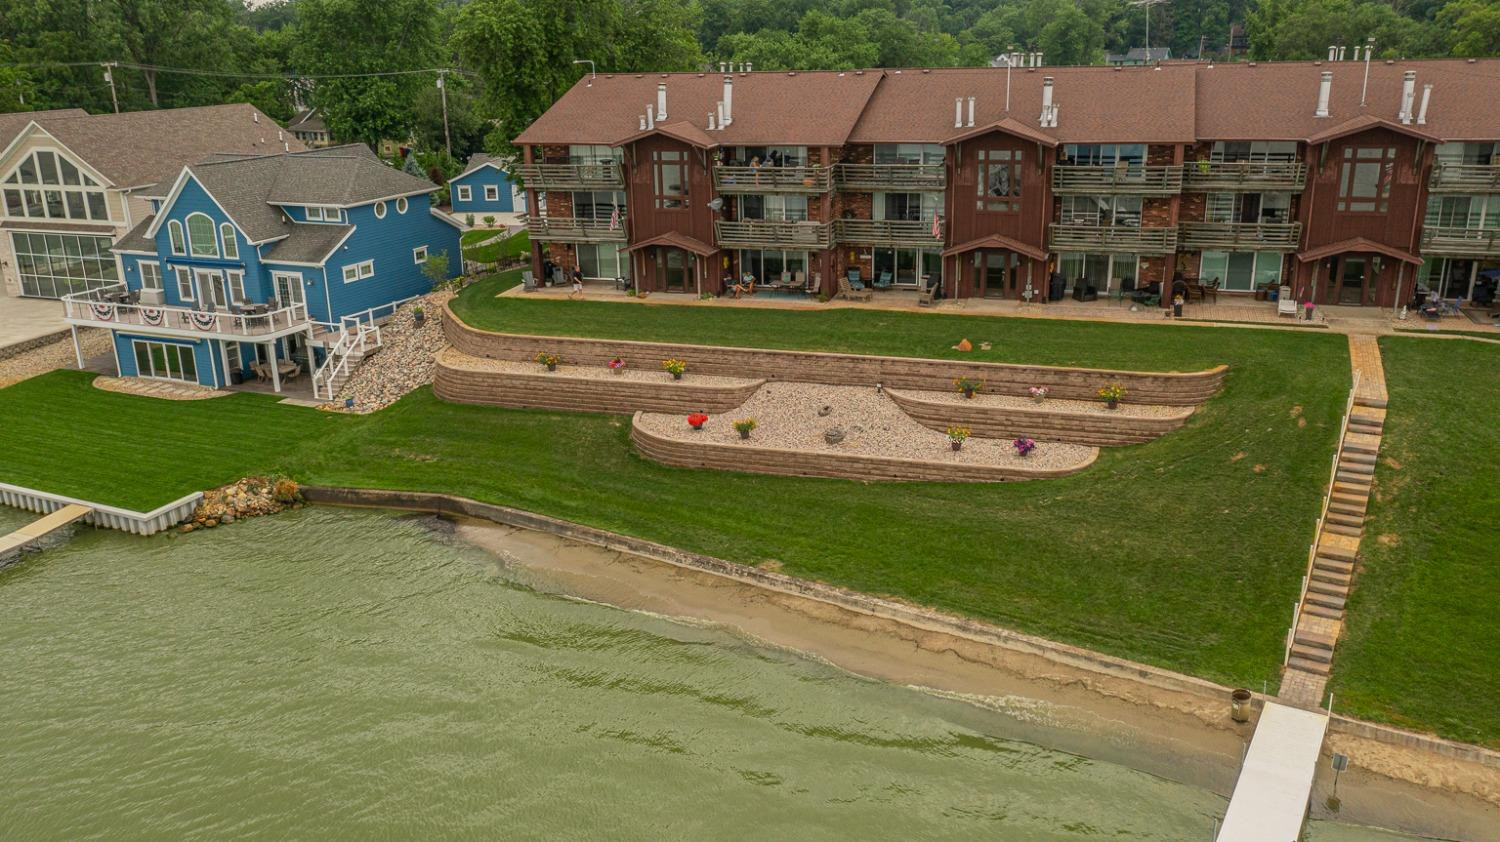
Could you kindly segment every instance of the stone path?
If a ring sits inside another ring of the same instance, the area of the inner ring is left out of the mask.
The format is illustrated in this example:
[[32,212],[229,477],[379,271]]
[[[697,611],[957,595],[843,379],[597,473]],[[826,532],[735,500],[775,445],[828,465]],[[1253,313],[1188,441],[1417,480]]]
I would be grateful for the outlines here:
[[232,394],[227,391],[218,390],[199,385],[148,379],[99,376],[93,382],[94,387],[107,391],[170,400],[187,401],[214,398]]
[[1281,700],[1306,707],[1320,705],[1332,667],[1334,651],[1343,627],[1345,608],[1356,574],[1366,512],[1386,414],[1387,392],[1378,344],[1374,335],[1349,335],[1351,367],[1358,377],[1347,429],[1341,441],[1325,514],[1318,534],[1309,580],[1302,601],[1280,693]]

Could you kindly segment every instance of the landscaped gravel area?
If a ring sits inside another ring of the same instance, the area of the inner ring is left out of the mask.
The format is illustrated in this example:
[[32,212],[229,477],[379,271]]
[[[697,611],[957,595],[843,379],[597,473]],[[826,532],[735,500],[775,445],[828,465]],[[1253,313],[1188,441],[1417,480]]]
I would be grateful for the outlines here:
[[[20,353],[0,361],[0,388],[55,369],[76,367],[76,352],[70,336]],[[107,330],[85,329],[79,330],[80,344],[85,360],[110,352],[111,335]]]
[[[837,452],[857,455],[978,464],[997,464],[1038,469],[1061,469],[1080,465],[1091,460],[1097,448],[1082,445],[1042,442],[1025,458],[1017,456],[1011,440],[969,439],[958,452],[952,451],[946,434],[928,429],[909,417],[885,396],[871,388],[778,382],[761,387],[745,404],[728,414],[712,417],[701,432],[690,429],[684,416],[651,413],[642,415],[641,426],[649,432],[678,439],[821,452]],[[742,441],[732,425],[733,420],[753,417],[758,423],[749,440]],[[836,426],[846,435],[839,444],[827,444],[823,433]]]
[[[673,383],[670,374],[659,368],[660,360],[643,360],[636,363],[626,359],[626,368],[618,374],[602,365],[592,366],[569,365],[565,361],[558,365],[555,372],[548,372],[544,366],[535,362],[523,362],[474,357],[449,349],[443,352],[445,364],[458,368],[479,371],[491,371],[576,378],[627,380],[642,382]],[[692,374],[690,370],[680,382],[687,385],[741,386],[754,382],[754,379]]]
[[951,391],[925,391],[901,390],[901,394],[923,401],[952,403],[1058,412],[1112,414],[1140,417],[1173,417],[1181,415],[1188,411],[1189,407],[1136,404],[1125,401],[1120,403],[1117,409],[1109,410],[1102,401],[1091,401],[1048,398],[1039,404],[1029,397],[1006,395],[978,393],[971,399],[964,398],[956,389]]
[[[435,354],[447,344],[440,324],[444,303],[453,297],[452,291],[440,290],[428,294],[399,308],[388,321],[381,325],[382,348],[359,364],[339,392],[337,403],[329,407],[343,411],[343,399],[354,398],[354,412],[367,413],[384,408],[414,390],[432,382],[435,365]],[[420,303],[427,318],[421,327],[416,326],[413,311]]]

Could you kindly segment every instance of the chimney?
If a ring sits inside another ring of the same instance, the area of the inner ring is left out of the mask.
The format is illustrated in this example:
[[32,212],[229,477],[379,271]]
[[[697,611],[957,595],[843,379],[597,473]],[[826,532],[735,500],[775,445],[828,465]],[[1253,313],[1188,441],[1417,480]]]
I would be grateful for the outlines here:
[[665,83],[659,83],[657,87],[657,103],[656,105],[657,119],[663,121],[667,120],[667,91]]
[[752,72],[752,63],[747,61],[745,64],[745,72],[747,73]]
[[721,120],[721,127],[733,124],[732,104],[733,92],[733,80],[732,76],[726,75],[724,79],[723,94],[723,114]]
[[723,101],[719,101],[716,105],[717,122],[719,129],[723,129],[727,125],[726,121],[724,104]]
[[1046,76],[1043,81],[1042,98],[1042,111],[1039,123],[1043,127],[1056,127],[1057,109],[1053,101],[1053,91],[1054,79],[1050,76]]
[[1330,45],[1328,48],[1328,61],[1331,62],[1337,60],[1338,51],[1338,47],[1334,45]]
[[1423,93],[1416,121],[1417,125],[1425,125],[1431,91],[1433,87],[1433,83],[1428,83],[1423,85]]
[[966,125],[969,127],[975,127],[975,97],[970,95],[967,99],[967,118]]
[[709,112],[707,115],[707,127],[708,131],[714,131],[716,128],[714,112]]
[[644,115],[638,115],[639,123],[639,130],[645,131],[647,127],[646,123],[646,119]]
[[963,128],[963,102],[962,97],[955,97],[955,117],[954,128]]
[[645,109],[646,129],[655,129],[655,124],[654,109],[652,105],[648,104]]
[[1329,116],[1329,101],[1331,89],[1331,84],[1333,75],[1331,71],[1323,71],[1321,74],[1317,104],[1315,115],[1316,117],[1325,118]]
[[726,62],[719,62],[719,72],[722,74],[727,72],[727,68],[728,66]]
[[1041,52],[1035,52],[1035,66],[1040,67],[1044,66],[1044,54]]
[[1404,72],[1400,110],[1398,114],[1398,119],[1403,125],[1412,123],[1416,73],[1413,69]]
[[1339,46],[1337,49],[1337,60],[1341,61],[1345,60],[1346,50],[1346,46]]

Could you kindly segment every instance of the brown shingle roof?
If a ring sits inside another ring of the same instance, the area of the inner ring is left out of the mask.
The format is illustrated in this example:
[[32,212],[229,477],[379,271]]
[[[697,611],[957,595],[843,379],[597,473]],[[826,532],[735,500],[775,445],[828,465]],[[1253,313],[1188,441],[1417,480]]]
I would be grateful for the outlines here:
[[[880,71],[757,72],[733,74],[732,125],[710,135],[720,145],[781,144],[816,146],[843,146],[880,78]],[[687,121],[701,130],[707,129],[707,118],[723,95],[723,73],[675,73],[671,74],[599,75],[591,82],[587,75],[515,139],[517,144],[611,144],[640,130],[639,120],[648,104],[655,108],[658,83],[667,84],[669,122]]]
[[77,108],[40,111],[0,113],[0,150],[8,146],[19,132],[34,120],[39,122],[47,118],[76,117],[84,117],[89,115],[85,110]]

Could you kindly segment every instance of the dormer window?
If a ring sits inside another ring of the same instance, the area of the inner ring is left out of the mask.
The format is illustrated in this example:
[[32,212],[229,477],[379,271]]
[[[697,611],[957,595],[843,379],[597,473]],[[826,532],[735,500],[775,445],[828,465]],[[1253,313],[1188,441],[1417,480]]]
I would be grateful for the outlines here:
[[342,221],[341,211],[338,207],[326,206],[315,206],[311,205],[306,207],[307,220],[310,222],[331,222],[336,223]]

